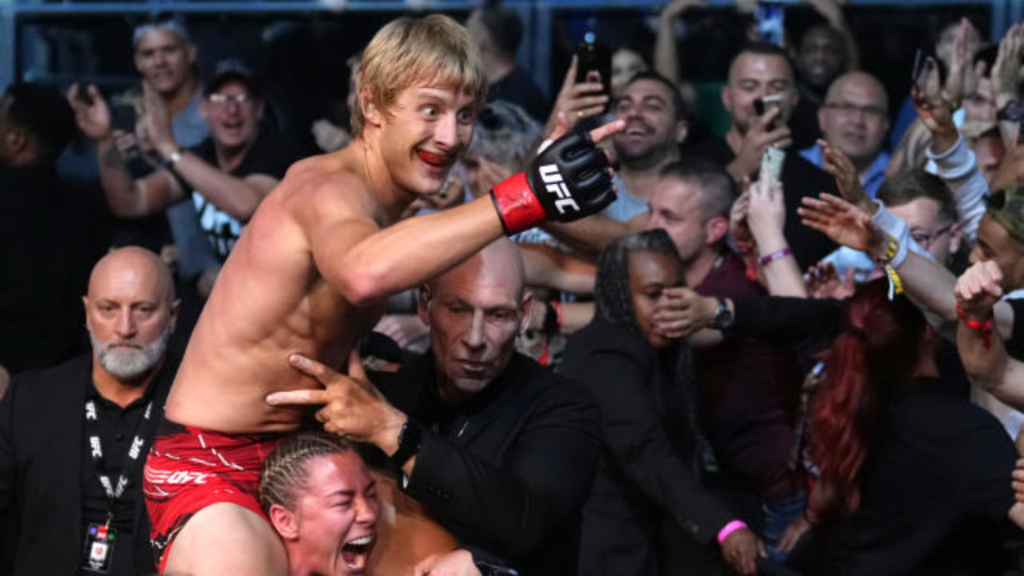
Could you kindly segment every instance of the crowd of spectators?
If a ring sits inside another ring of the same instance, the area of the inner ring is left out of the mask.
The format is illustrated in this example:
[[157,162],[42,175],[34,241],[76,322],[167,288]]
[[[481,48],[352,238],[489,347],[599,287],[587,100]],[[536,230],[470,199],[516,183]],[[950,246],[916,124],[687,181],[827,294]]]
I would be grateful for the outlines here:
[[[709,18],[700,0],[672,0],[640,38],[600,47],[585,37],[549,100],[516,57],[525,33],[518,11],[486,1],[463,21],[487,71],[488,101],[475,111],[473,137],[437,193],[416,198],[401,218],[416,218],[467,204],[526,167],[558,135],[621,120],[624,128],[601,145],[612,162],[617,198],[600,213],[576,222],[547,222],[494,243],[416,288],[392,295],[355,361],[291,356],[293,367],[328,387],[345,380],[367,391],[358,404],[324,407],[308,431],[277,444],[260,477],[259,502],[288,555],[288,574],[394,574],[413,564],[417,575],[920,574],[1024,574],[1024,464],[1015,473],[1024,415],[1024,186],[1024,24],[990,39],[966,17],[935,29],[936,44],[919,51],[903,85],[886,85],[892,70],[866,70],[839,1],[808,0],[816,22],[780,45],[769,41],[747,1],[713,15],[743,30],[720,74],[719,103],[700,98],[681,51]],[[164,420],[162,406],[197,319],[254,213],[313,141],[327,156],[361,138],[360,54],[337,54],[335,74],[349,84],[345,111],[296,126],[306,111],[283,109],[244,53],[220,60],[207,76],[198,74],[198,44],[182,15],[160,15],[139,24],[128,39],[139,83],[116,96],[84,82],[59,87],[19,81],[4,89],[0,105],[0,354],[0,575],[156,573],[142,501],[142,462]],[[415,424],[415,438],[386,438],[345,429],[346,409]],[[86,142],[96,178],[91,187],[67,183],[57,160],[76,136]],[[396,542],[390,507],[412,510],[417,539]]]

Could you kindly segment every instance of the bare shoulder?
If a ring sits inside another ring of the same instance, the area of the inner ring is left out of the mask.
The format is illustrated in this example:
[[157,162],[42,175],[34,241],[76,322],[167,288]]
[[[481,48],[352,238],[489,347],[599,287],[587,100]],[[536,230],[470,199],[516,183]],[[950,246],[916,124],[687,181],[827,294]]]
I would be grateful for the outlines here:
[[281,207],[292,213],[300,220],[310,224],[339,219],[371,219],[377,208],[377,202],[362,176],[356,170],[348,149],[340,152],[316,156],[302,160],[291,167],[279,187]]

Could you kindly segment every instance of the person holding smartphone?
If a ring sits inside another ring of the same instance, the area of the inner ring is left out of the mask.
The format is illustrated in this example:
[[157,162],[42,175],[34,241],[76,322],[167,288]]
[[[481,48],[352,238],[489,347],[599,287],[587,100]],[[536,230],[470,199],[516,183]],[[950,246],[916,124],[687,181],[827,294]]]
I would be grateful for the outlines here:
[[[833,250],[834,246],[824,235],[800,225],[796,212],[801,197],[836,190],[833,179],[791,150],[792,134],[788,123],[799,98],[794,79],[793,68],[787,55],[782,49],[773,45],[759,42],[747,45],[731,62],[726,86],[722,89],[722,101],[732,120],[730,128],[723,139],[713,139],[692,148],[690,154],[705,157],[723,166],[738,183],[745,178],[757,179],[767,149],[771,147],[786,151],[780,177],[785,192],[786,218],[785,236],[803,270]],[[777,97],[778,106],[763,104],[767,96]]]

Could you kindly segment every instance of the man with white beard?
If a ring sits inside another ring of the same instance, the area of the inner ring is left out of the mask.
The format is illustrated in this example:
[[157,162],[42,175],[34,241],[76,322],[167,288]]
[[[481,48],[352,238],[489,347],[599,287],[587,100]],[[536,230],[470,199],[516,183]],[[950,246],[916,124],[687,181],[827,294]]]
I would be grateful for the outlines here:
[[142,501],[142,468],[154,433],[162,420],[164,402],[178,362],[164,357],[179,309],[170,272],[155,254],[135,246],[110,252],[94,266],[83,302],[93,352],[46,370],[17,374],[0,405],[0,513],[12,508],[16,517],[18,537],[14,575],[73,573],[127,576],[155,573],[154,559],[148,545],[148,521]]

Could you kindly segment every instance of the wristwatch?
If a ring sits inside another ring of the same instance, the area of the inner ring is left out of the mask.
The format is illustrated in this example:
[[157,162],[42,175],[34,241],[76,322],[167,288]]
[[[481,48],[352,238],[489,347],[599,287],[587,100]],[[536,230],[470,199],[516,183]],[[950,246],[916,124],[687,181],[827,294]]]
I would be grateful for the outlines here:
[[1018,100],[1011,100],[997,112],[997,121],[1019,122],[1024,120],[1024,101]]
[[390,460],[398,467],[400,468],[411,458],[417,454],[421,446],[423,429],[417,424],[411,420],[407,420],[400,432],[398,439],[398,448],[394,454],[390,456]]
[[725,300],[719,296],[717,299],[718,303],[712,322],[712,328],[719,330],[723,330],[728,329],[732,325],[734,317],[732,311]]

